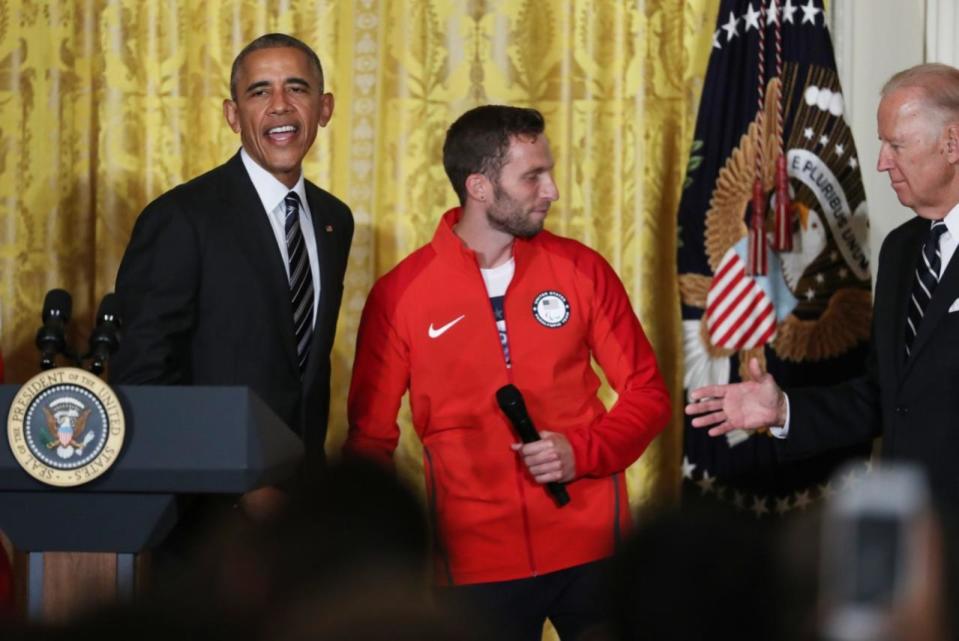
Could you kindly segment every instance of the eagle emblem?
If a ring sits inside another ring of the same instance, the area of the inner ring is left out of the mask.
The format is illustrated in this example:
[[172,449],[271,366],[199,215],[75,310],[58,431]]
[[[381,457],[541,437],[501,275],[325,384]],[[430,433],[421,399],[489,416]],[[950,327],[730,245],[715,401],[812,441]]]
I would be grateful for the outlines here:
[[42,407],[47,429],[51,437],[46,446],[49,450],[56,448],[56,455],[62,459],[68,459],[76,455],[82,456],[83,450],[94,438],[93,432],[86,432],[87,423],[92,411],[75,398],[67,397],[60,397]]
[[[810,154],[801,147],[806,141],[802,129],[790,141],[789,174],[799,187],[793,190],[792,208],[798,224],[794,230],[794,252],[778,254],[771,250],[770,264],[775,266],[767,277],[752,277],[735,291],[756,289],[756,297],[774,311],[775,320],[770,331],[754,342],[722,340],[728,336],[717,329],[725,319],[710,313],[713,307],[724,309],[719,305],[711,305],[721,285],[717,277],[726,264],[741,262],[747,230],[743,217],[749,202],[757,152],[762,146],[764,163],[762,174],[764,189],[768,195],[774,188],[774,132],[768,126],[763,136],[756,116],[718,174],[706,218],[704,246],[709,264],[716,275],[680,274],[680,295],[687,306],[705,310],[699,321],[688,321],[686,344],[701,343],[699,350],[710,359],[727,359],[738,351],[742,368],[753,355],[764,363],[763,345],[767,344],[782,359],[789,361],[818,361],[838,356],[868,338],[871,307],[868,280],[851,278],[850,250],[837,251],[835,225],[807,183],[811,180],[796,169]],[[782,84],[777,77],[768,82],[764,106],[766,123],[774,121],[776,105]],[[823,297],[825,278],[840,282],[832,294]],[[845,236],[857,238],[860,246],[865,244],[865,229],[856,229]],[[865,220],[865,211],[858,211],[840,222],[850,219]],[[686,381],[688,387],[726,380]],[[827,228],[833,231],[833,239],[826,234]],[[703,371],[706,379],[716,378]]]

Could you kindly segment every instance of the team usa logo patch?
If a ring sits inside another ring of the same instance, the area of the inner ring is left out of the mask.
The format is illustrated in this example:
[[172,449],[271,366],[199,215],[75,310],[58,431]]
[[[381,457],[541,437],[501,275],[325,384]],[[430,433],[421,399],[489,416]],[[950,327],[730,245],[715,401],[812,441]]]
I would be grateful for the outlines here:
[[570,314],[570,306],[565,296],[561,293],[554,290],[551,290],[540,293],[535,299],[532,308],[533,314],[538,322],[548,328],[557,328],[563,326],[568,322]]
[[99,378],[79,368],[57,368],[39,374],[26,383],[15,396],[8,417],[8,439],[13,455],[26,472],[45,484],[62,487],[76,486],[91,481],[107,471],[118,458],[125,436],[125,423],[121,407],[113,391]]

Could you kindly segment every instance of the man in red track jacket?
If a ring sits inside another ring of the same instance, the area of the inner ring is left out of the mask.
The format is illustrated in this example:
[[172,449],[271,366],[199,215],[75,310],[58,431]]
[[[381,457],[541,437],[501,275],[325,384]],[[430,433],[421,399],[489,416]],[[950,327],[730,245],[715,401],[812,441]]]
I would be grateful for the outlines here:
[[[611,555],[630,521],[624,473],[667,423],[669,399],[653,353],[617,275],[599,254],[579,243],[541,230],[551,204],[558,196],[543,118],[536,110],[487,105],[467,112],[450,127],[444,147],[444,166],[462,205],[444,214],[432,242],[413,253],[376,283],[365,306],[360,328],[349,401],[350,430],[344,452],[390,463],[400,434],[396,420],[402,396],[409,390],[414,426],[424,446],[426,484],[437,544],[435,575],[443,596],[467,597],[487,609],[506,639],[539,639],[545,618],[550,618],[564,639],[572,639],[601,619],[601,560]],[[523,445],[497,404],[496,391],[513,383],[521,392],[542,440]],[[596,395],[601,382],[590,365],[594,357],[620,398],[608,412]],[[549,482],[563,483],[572,501],[560,508],[543,487]]]

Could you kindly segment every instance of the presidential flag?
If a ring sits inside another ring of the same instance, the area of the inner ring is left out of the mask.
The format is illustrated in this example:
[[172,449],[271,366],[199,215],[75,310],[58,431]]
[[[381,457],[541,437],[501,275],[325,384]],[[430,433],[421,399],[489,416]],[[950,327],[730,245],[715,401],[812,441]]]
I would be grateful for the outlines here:
[[[784,387],[834,384],[863,372],[870,328],[871,295],[867,212],[858,156],[846,118],[845,107],[821,0],[722,0],[680,206],[678,263],[684,332],[685,384],[687,390],[705,385],[741,381],[752,356]],[[688,419],[684,432],[684,500],[709,499],[761,517],[802,509],[834,490],[827,481],[831,471],[850,456],[867,456],[870,443],[797,463],[779,462],[769,432],[733,432],[717,439],[690,427]]]

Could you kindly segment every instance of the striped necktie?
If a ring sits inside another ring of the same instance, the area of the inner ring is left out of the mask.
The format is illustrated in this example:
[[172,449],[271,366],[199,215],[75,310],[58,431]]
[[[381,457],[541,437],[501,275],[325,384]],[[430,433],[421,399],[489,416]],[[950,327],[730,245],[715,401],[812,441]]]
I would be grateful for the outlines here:
[[939,239],[948,229],[943,221],[939,220],[932,223],[928,236],[923,245],[910,300],[908,308],[905,336],[906,357],[910,355],[911,347],[916,336],[926,308],[939,281],[941,266],[941,256],[939,248]]
[[297,194],[291,191],[284,199],[286,211],[285,229],[288,252],[291,301],[297,349],[298,363],[301,374],[304,372],[308,358],[313,326],[314,290],[309,258],[299,221],[300,200]]

